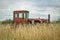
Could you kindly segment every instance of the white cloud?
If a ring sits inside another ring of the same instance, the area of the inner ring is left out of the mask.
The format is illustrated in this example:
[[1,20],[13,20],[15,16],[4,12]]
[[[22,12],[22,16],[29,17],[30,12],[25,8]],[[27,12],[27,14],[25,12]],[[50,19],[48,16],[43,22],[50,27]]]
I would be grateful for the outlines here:
[[[39,7],[39,6],[35,6],[38,5],[38,2],[36,3],[31,1],[21,0],[20,1],[13,1],[13,2],[11,1],[10,3],[9,1],[4,1],[2,2],[4,5],[3,6],[7,8],[1,9],[0,10],[2,10],[1,13],[4,13],[4,15],[12,15],[14,10],[27,10],[30,11],[30,17],[40,17],[41,15],[47,15],[50,14],[52,19],[54,18],[54,16],[60,16],[59,13],[60,11],[59,10],[60,10],[60,8],[56,8],[56,7]],[[56,2],[56,5],[59,5],[59,2]],[[45,17],[45,16],[42,16]],[[40,14],[42,14],[40,15]],[[12,3],[11,2],[12,2]],[[55,3],[54,3],[55,4]],[[1,14],[0,14],[1,15]],[[37,16],[36,16],[37,15]],[[39,15],[40,15],[40,16]]]

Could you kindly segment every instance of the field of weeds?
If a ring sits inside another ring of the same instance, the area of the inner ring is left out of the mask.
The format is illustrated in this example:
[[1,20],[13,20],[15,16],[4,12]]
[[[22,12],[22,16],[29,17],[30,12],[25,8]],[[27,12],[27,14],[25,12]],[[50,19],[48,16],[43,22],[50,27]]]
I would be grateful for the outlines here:
[[[15,28],[12,26],[9,25],[11,24],[5,24],[7,25],[0,24],[0,40],[60,40],[60,23],[52,23],[48,24],[41,24],[31,25],[33,24],[25,25],[27,24],[21,25],[21,24]],[[12,28],[11,29],[11,27],[12,27]]]

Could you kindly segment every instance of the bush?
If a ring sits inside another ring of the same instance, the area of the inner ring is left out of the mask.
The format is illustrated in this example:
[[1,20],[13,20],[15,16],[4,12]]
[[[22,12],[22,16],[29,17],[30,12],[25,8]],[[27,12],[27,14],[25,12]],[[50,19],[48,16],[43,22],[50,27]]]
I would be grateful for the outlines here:
[[12,23],[12,20],[10,19],[8,19],[1,22],[3,24],[8,24]]

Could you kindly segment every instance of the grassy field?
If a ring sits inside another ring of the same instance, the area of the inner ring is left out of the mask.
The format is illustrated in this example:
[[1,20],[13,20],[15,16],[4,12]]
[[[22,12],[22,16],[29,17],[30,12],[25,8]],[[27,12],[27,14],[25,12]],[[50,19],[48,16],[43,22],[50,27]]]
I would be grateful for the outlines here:
[[0,23],[0,40],[60,40],[60,23],[54,23],[46,24],[42,24],[30,25],[32,24],[26,25],[27,24],[21,25],[20,23],[19,27],[14,28],[13,26],[10,26],[10,24],[5,24],[5,25]]

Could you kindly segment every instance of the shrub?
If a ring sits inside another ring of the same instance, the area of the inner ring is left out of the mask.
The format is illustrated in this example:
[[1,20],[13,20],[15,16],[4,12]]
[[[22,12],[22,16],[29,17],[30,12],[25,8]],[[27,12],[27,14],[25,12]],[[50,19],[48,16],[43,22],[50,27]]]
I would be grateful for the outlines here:
[[8,24],[12,23],[12,20],[11,19],[7,19],[1,22],[3,24]]

